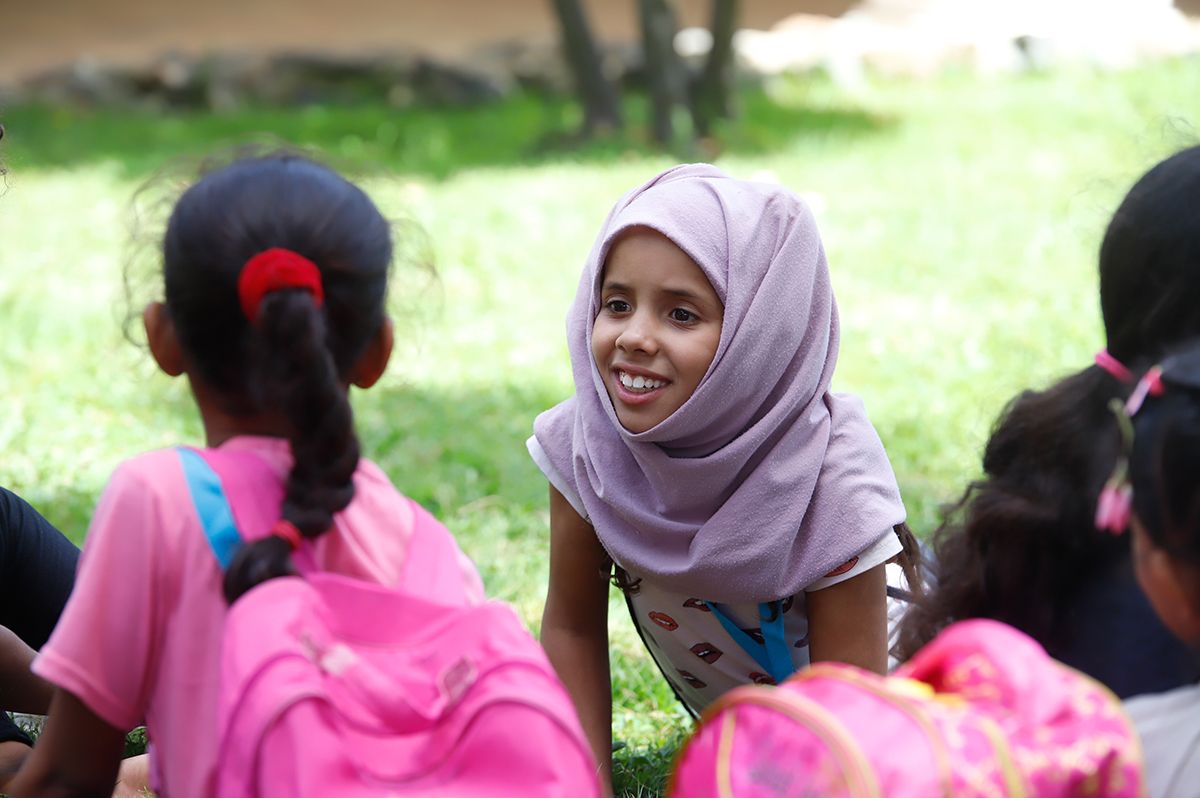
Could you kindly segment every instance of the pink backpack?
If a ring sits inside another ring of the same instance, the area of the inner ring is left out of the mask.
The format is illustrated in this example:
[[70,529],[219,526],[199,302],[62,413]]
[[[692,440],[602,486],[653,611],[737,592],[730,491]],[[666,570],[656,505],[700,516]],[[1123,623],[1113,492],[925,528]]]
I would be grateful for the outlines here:
[[1087,796],[1122,798],[1145,795],[1139,742],[1117,699],[1097,682],[1052,660],[1033,639],[995,621],[975,620],[952,625],[892,676],[884,677],[845,665],[820,663],[800,672],[779,687],[742,686],[724,695],[706,711],[696,732],[680,752],[669,793],[674,798],[799,798],[803,796],[904,798],[1014,796],[1046,797]]
[[[541,649],[509,606],[495,601],[469,605],[454,546],[442,528],[431,521],[413,533],[401,588],[391,588],[331,573],[318,573],[310,551],[299,549],[295,561],[304,576],[273,579],[251,590],[231,606],[224,627],[219,717],[221,740],[216,792],[222,798],[333,796],[352,798],[543,796],[599,796],[596,768],[572,704]],[[250,455],[180,449],[194,504],[219,563],[226,567],[240,540],[221,482],[236,486],[246,468],[265,467]]]

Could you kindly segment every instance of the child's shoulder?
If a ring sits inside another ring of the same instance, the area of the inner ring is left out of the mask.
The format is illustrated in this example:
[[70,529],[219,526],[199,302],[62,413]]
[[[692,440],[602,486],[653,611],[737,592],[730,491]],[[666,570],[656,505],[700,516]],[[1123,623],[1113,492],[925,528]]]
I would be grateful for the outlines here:
[[388,519],[390,524],[397,522],[417,533],[429,533],[451,535],[444,525],[417,501],[404,493],[392,481],[379,465],[366,458],[361,458],[355,476],[355,505],[368,505]]
[[355,476],[356,483],[364,483],[369,487],[393,492],[402,498],[408,500],[378,464],[365,457],[360,457]]
[[[485,596],[483,585],[475,565],[462,550],[452,532],[418,501],[403,494],[377,464],[364,458],[359,463],[355,479],[355,500],[341,515],[343,524],[364,530],[363,550],[372,550],[371,560],[376,563],[390,561],[403,562],[411,558],[420,563],[421,583],[427,585],[442,585],[449,594],[463,597],[470,603],[482,601]],[[383,535],[371,534],[386,531]]]
[[122,461],[114,470],[103,491],[90,521],[84,547],[84,560],[155,559],[164,562],[171,560],[177,553],[178,541],[186,539],[185,528],[189,514],[179,512],[180,506],[190,505],[191,500],[178,455],[174,450],[165,449],[143,453]]
[[177,449],[173,447],[144,452],[124,460],[118,464],[109,480],[109,490],[126,487],[155,494],[185,488],[181,463]]

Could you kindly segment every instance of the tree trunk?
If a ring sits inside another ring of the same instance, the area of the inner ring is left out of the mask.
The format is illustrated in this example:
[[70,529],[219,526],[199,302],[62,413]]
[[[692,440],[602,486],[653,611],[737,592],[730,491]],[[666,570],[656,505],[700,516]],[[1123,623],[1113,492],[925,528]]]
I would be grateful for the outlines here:
[[710,135],[714,121],[734,116],[733,104],[735,73],[732,41],[738,13],[738,0],[713,0],[711,25],[712,45],[703,69],[693,87],[692,98],[693,119],[698,137]]
[[674,124],[676,108],[686,104],[686,86],[682,63],[674,50],[674,38],[677,31],[676,16],[668,0],[639,0],[639,8],[643,42],[644,65],[651,106],[654,139],[660,144],[669,145],[675,140]]
[[622,122],[616,89],[604,75],[598,51],[579,0],[553,0],[554,9],[561,28],[563,51],[573,76],[584,112],[583,134],[588,137],[597,132],[610,132],[622,129]]

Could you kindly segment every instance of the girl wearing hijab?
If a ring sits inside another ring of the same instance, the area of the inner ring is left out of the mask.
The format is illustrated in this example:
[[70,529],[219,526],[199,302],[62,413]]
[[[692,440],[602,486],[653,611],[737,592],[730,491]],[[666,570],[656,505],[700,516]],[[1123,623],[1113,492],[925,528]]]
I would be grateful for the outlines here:
[[527,448],[550,482],[550,577],[541,641],[575,701],[605,777],[611,762],[611,696],[607,626],[609,577],[624,590],[635,626],[675,693],[694,714],[738,684],[779,682],[811,661],[835,660],[882,672],[887,665],[888,617],[884,564],[913,545],[892,468],[858,398],[829,391],[838,352],[839,324],[825,256],[812,213],[797,196],[781,187],[735,180],[710,165],[674,167],[625,195],[610,212],[587,260],[567,324],[576,395],[538,416]]

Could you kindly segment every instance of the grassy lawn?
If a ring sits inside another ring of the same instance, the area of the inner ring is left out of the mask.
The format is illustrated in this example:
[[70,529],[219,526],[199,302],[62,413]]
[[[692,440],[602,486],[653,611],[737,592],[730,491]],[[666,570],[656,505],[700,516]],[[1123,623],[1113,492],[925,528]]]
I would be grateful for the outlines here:
[[[841,307],[842,347],[836,387],[862,395],[896,466],[914,527],[924,534],[974,473],[990,423],[1011,393],[1086,364],[1101,343],[1094,256],[1107,218],[1130,183],[1154,161],[1196,139],[1189,122],[1200,117],[1200,61],[1190,59],[1122,73],[1067,72],[1000,80],[949,76],[930,83],[880,83],[848,96],[819,78],[782,81],[745,97],[743,118],[701,151],[672,155],[655,153],[635,133],[574,150],[562,143],[576,116],[570,105],[527,97],[477,109],[397,112],[382,106],[254,110],[222,115],[87,112],[28,107],[1,109],[9,174],[0,205],[0,483],[24,495],[76,540],[82,540],[91,506],[116,462],[148,448],[198,440],[199,424],[184,385],[155,373],[143,351],[122,338],[122,322],[151,297],[152,234],[162,220],[157,204],[143,201],[132,240],[130,197],[148,176],[178,158],[262,135],[318,147],[359,172],[374,197],[397,220],[407,256],[396,272],[391,301],[401,335],[393,365],[381,386],[354,398],[365,447],[401,488],[440,515],[480,566],[491,593],[515,603],[535,630],[545,594],[547,539],[546,487],[522,446],[536,414],[572,391],[563,333],[565,312],[596,228],[618,194],[679,158],[712,158],[737,176],[768,175],[813,196]],[[628,796],[658,796],[670,757],[688,723],[639,643],[615,594],[611,614],[615,738],[627,744],[618,755],[618,789]],[[136,289],[127,300],[120,275],[129,262]],[[628,109],[636,121],[646,110],[635,98]],[[435,263],[436,278],[417,267],[425,259]]]

